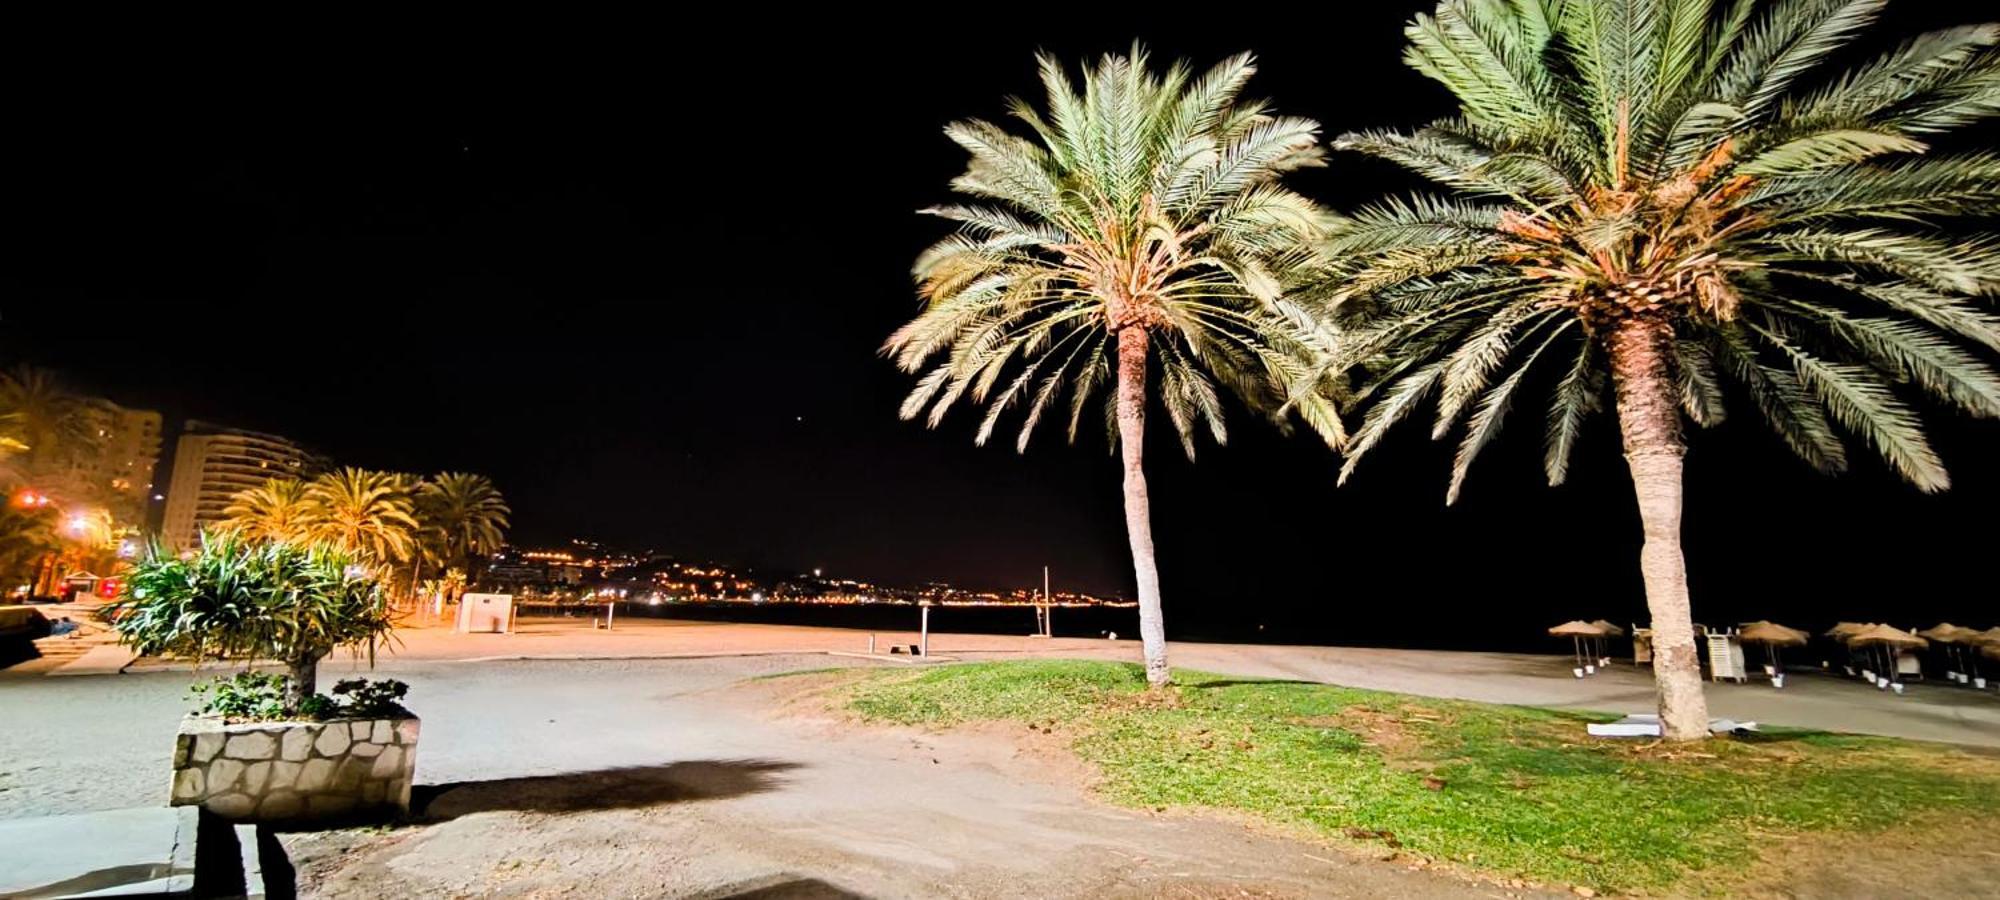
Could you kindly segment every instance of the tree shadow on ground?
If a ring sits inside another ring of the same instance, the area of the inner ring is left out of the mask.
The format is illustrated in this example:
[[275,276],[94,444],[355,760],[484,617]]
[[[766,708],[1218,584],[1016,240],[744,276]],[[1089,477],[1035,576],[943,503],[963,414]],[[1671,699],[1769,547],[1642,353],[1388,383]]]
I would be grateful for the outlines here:
[[694,900],[866,900],[866,895],[855,893],[816,878],[805,878],[780,875],[774,877],[743,882],[693,895]]
[[411,806],[413,818],[426,822],[445,821],[476,812],[507,810],[531,812],[573,812],[640,808],[682,802],[743,796],[777,789],[781,775],[800,766],[796,763],[764,759],[689,760],[664,765],[624,767],[572,773],[416,786],[412,791]]
[[1200,681],[1176,682],[1179,686],[1185,689],[1206,690],[1240,686],[1300,685],[1333,688],[1339,687],[1323,682],[1292,679],[1268,678],[1243,678]]

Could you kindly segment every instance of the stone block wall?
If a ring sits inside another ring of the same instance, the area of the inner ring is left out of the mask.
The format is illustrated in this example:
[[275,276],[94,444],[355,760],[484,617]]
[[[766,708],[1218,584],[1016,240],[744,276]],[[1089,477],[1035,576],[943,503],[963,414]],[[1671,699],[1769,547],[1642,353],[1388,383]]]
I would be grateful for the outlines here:
[[171,797],[172,805],[197,805],[230,821],[289,822],[392,817],[407,815],[420,720],[414,717],[307,722],[265,722],[230,724],[216,717],[189,716],[177,735]]

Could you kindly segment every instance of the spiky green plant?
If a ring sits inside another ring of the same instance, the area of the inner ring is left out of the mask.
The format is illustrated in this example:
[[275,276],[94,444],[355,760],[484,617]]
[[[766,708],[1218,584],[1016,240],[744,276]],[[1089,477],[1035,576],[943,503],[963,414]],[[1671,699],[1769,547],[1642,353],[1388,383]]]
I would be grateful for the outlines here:
[[[953,123],[945,131],[972,159],[952,187],[979,202],[924,210],[958,224],[958,231],[924,252],[913,267],[924,309],[889,338],[885,349],[906,372],[923,373],[900,411],[906,419],[925,415],[934,427],[959,400],[987,407],[975,440],[983,445],[1008,409],[1026,407],[1016,446],[1022,452],[1046,412],[1063,407],[1072,443],[1095,397],[1111,388],[1103,416],[1123,457],[1125,506],[1149,677],[1156,686],[1169,678],[1142,456],[1149,373],[1158,372],[1158,397],[1191,459],[1199,430],[1225,441],[1221,385],[1258,405],[1292,410],[1334,445],[1341,437],[1339,418],[1326,392],[1311,380],[1297,331],[1302,320],[1284,299],[1284,290],[1306,262],[1323,213],[1314,203],[1278,184],[1284,173],[1323,163],[1314,121],[1272,114],[1266,103],[1239,97],[1254,69],[1250,55],[1233,56],[1200,76],[1179,62],[1156,74],[1137,46],[1129,56],[1107,55],[1084,74],[1080,91],[1057,60],[1040,58],[1047,110],[1015,99],[1009,110],[1033,135],[1027,138],[980,120]],[[1281,388],[1304,385],[1289,398]]]
[[1390,427],[1436,396],[1435,437],[1465,421],[1448,497],[1456,499],[1469,465],[1493,437],[1538,362],[1554,386],[1546,424],[1546,476],[1561,484],[1582,422],[1601,408],[1608,384],[1645,527],[1642,566],[1654,631],[1661,712],[1670,738],[1704,737],[1707,723],[1692,635],[1680,537],[1683,414],[1702,427],[1723,420],[1726,381],[1738,385],[1750,408],[1811,466],[1832,473],[1848,463],[1841,430],[1860,436],[1898,474],[1927,493],[1949,484],[1907,398],[1925,394],[1976,417],[2000,414],[2000,379],[1976,351],[2000,349],[2000,326],[1985,305],[2000,287],[2000,242],[1965,225],[2000,201],[2000,155],[1930,152],[1934,138],[2000,111],[2000,28],[1985,24],[1930,33],[1831,77],[1819,65],[1874,22],[1882,0],[1486,0],[1453,2],[1411,24],[1406,61],[1456,95],[1461,114],[1412,132],[1374,131],[1343,135],[1335,146],[1387,159],[1450,189],[1447,195],[1386,200],[1344,222],[1332,244],[1331,310],[1349,325],[1342,358],[1365,361],[1375,376],[1371,407],[1349,440],[1344,478]]
[[294,713],[315,691],[317,662],[338,648],[366,649],[372,661],[376,643],[391,637],[392,624],[378,581],[356,564],[356,556],[331,545],[247,540],[230,532],[204,536],[201,547],[185,560],[156,548],[126,574],[126,592],[106,610],[123,643],[142,654],[173,654],[194,661],[272,659],[288,667],[286,709]]

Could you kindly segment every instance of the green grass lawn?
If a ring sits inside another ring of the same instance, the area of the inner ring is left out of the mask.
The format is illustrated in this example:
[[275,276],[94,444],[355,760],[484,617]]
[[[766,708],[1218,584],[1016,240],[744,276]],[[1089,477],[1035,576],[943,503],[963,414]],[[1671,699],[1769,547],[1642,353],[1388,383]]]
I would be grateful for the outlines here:
[[1583,725],[1608,718],[1584,714],[1433,699],[1313,684],[1239,679],[1178,670],[1176,688],[1167,696],[1148,696],[1137,666],[1089,661],[1030,661],[858,673],[840,684],[842,702],[866,719],[939,727],[980,720],[1011,720],[1054,729],[1103,774],[1100,790],[1114,802],[1144,807],[1193,807],[1248,811],[1279,824],[1304,827],[1339,841],[1364,842],[1508,876],[1608,890],[1653,890],[1669,887],[1697,868],[1750,864],[1765,839],[1807,832],[1850,833],[1893,827],[1931,827],[2000,811],[2000,761],[1938,746],[1884,739],[1798,732],[1711,741],[1694,747],[1589,739]]

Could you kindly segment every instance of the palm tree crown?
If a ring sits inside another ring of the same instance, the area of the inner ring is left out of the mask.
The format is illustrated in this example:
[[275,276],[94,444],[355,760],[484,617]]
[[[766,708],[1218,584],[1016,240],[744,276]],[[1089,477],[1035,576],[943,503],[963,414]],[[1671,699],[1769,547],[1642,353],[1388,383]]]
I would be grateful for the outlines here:
[[417,512],[425,530],[439,540],[439,562],[445,566],[463,565],[471,556],[492,554],[503,545],[510,511],[503,497],[489,478],[478,474],[446,472],[427,480],[418,487]]
[[1374,404],[1350,442],[1344,478],[1389,427],[1438,394],[1437,437],[1469,415],[1449,493],[1455,499],[1469,464],[1496,432],[1530,366],[1544,360],[1556,368],[1546,427],[1546,477],[1561,484],[1580,423],[1597,408],[1618,355],[1653,354],[1680,410],[1702,427],[1722,421],[1724,380],[1739,384],[1759,414],[1804,460],[1824,471],[1842,470],[1848,457],[1833,423],[1862,437],[1898,474],[1926,492],[1946,488],[1949,478],[1897,386],[1933,396],[1978,417],[2000,415],[2000,378],[1962,344],[2000,349],[2000,323],[1972,301],[2000,290],[2000,242],[1940,226],[1988,211],[2000,194],[2000,156],[1926,153],[1932,137],[2000,110],[2000,29],[1988,24],[1929,33],[1838,77],[1815,77],[1815,67],[1874,21],[1882,0],[1790,0],[1767,5],[1707,0],[1519,0],[1503,3],[1447,2],[1409,27],[1408,62],[1456,95],[1463,114],[1410,133],[1366,132],[1342,136],[1336,146],[1391,160],[1455,192],[1384,202],[1344,223],[1335,241],[1334,307],[1358,327],[1345,338],[1348,359],[1371,359],[1380,378]]
[[307,484],[303,492],[310,507],[306,532],[301,536],[306,540],[335,546],[377,565],[390,565],[410,559],[419,525],[413,514],[413,504],[406,476],[349,467],[326,473]]
[[27,477],[40,477],[48,474],[51,465],[63,459],[90,452],[99,443],[84,414],[85,399],[74,393],[49,370],[20,365],[0,376],[0,425],[5,425],[7,449],[22,453]]
[[261,485],[238,493],[224,511],[221,526],[251,541],[295,541],[305,534],[312,523],[313,505],[309,502],[305,483],[295,479],[269,479]]
[[[1073,442],[1090,400],[1112,380],[1115,334],[1126,327],[1153,333],[1164,404],[1189,455],[1203,423],[1218,441],[1225,439],[1221,401],[1209,375],[1248,397],[1267,400],[1275,386],[1298,383],[1305,369],[1280,290],[1311,256],[1304,248],[1324,215],[1314,203],[1276,184],[1281,174],[1323,162],[1312,120],[1271,115],[1265,103],[1238,99],[1254,68],[1248,54],[1229,58],[1199,78],[1180,63],[1157,75],[1137,47],[1130,56],[1106,55],[1076,89],[1058,61],[1040,58],[1048,114],[1016,99],[1009,111],[1035,134],[1031,140],[984,121],[954,122],[945,133],[972,156],[967,170],[953,188],[986,204],[937,206],[923,211],[958,223],[959,231],[922,253],[913,268],[925,310],[891,337],[885,349],[912,374],[940,355],[902,406],[905,419],[928,412],[933,427],[962,396],[988,407],[976,439],[984,444],[1009,406],[1027,407],[1016,448],[1023,449],[1046,411],[1069,390],[1068,433]],[[1338,439],[1340,420],[1324,396],[1303,390],[1294,407],[1331,442]]]

